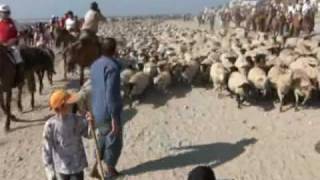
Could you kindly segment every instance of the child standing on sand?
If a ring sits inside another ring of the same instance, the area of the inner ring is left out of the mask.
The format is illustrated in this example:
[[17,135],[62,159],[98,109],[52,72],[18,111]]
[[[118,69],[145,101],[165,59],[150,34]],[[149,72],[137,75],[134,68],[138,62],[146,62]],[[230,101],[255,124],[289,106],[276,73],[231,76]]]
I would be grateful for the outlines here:
[[83,170],[88,166],[87,160],[82,140],[82,137],[88,137],[88,124],[93,123],[93,119],[90,113],[86,113],[86,119],[70,113],[71,105],[78,101],[78,97],[74,94],[69,93],[62,89],[53,92],[49,101],[50,108],[55,111],[55,115],[48,120],[45,125],[43,135],[44,141],[42,151],[43,160],[48,180],[68,180],[72,179],[81,180],[85,179]]

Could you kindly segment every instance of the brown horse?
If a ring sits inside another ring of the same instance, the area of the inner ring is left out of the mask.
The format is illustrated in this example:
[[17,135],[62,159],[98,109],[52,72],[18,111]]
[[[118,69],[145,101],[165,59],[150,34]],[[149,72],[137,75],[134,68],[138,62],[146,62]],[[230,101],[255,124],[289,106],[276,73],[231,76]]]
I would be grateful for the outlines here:
[[256,30],[261,32],[265,32],[266,28],[267,14],[265,10],[266,9],[261,9],[257,10],[254,16],[254,21],[256,28]]
[[311,10],[309,10],[307,14],[303,17],[302,22],[302,31],[305,33],[309,34],[313,32],[315,24],[315,16],[313,11]]
[[274,36],[279,35],[283,35],[286,24],[286,18],[284,14],[280,12],[278,12],[274,18],[273,18],[271,22],[271,26],[270,30],[273,34]]
[[300,34],[300,33],[302,26],[302,15],[298,14],[295,14],[292,18],[290,34],[292,36],[299,36]]
[[84,39],[80,40],[72,44],[67,48],[64,50],[63,54],[66,59],[68,69],[69,73],[70,71],[74,70],[75,66],[78,65],[80,66],[80,84],[81,86],[84,82],[84,68],[90,66],[93,62],[95,60],[101,55],[100,45],[101,47],[101,45],[98,39],[95,35],[87,35],[89,36]]
[[268,32],[272,31],[271,26],[269,25],[271,25],[273,20],[275,19],[277,14],[277,10],[276,9],[272,7],[269,7],[265,10],[267,17],[265,21],[265,31]]
[[[66,48],[77,40],[77,37],[74,36],[65,29],[60,28],[58,27],[54,27],[53,30],[53,35],[52,35],[55,42],[56,47],[64,49]],[[67,71],[68,73],[67,66],[67,61],[65,56],[63,54],[64,70],[64,79],[67,79]]]
[[10,127],[11,118],[15,118],[14,117],[11,113],[11,109],[12,91],[13,88],[16,87],[16,78],[17,76],[16,71],[16,66],[12,61],[10,53],[9,55],[9,50],[6,46],[0,45],[0,104],[2,109],[6,115],[6,119],[4,128],[6,132],[7,131],[11,128]]

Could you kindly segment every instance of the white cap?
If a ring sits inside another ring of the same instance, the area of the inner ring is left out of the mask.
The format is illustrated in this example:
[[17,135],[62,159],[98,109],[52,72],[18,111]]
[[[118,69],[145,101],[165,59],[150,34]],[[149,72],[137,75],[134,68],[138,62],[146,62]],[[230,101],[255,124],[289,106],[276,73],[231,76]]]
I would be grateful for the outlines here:
[[3,4],[1,5],[0,6],[0,12],[10,12],[11,11],[9,6],[4,4]]

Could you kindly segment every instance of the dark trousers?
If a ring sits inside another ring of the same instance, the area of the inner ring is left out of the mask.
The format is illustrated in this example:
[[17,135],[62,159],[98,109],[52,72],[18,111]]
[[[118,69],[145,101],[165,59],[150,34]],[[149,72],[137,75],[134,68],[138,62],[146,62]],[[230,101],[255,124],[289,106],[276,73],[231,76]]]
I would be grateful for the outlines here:
[[82,170],[80,173],[67,175],[63,174],[60,174],[60,172],[57,176],[57,180],[84,180],[84,173]]

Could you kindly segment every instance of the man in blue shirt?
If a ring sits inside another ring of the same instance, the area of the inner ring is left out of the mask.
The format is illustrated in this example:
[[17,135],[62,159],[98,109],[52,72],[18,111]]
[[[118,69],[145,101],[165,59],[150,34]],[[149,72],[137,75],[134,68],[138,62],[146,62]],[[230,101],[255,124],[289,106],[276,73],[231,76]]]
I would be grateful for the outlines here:
[[119,62],[115,60],[116,48],[116,43],[115,39],[111,38],[107,38],[102,44],[102,56],[94,62],[91,66],[92,99],[92,109],[97,129],[97,134],[101,157],[107,166],[109,173],[105,176],[109,177],[113,177],[119,175],[115,167],[119,158],[121,152],[122,146],[121,123],[122,101],[120,89],[120,70],[121,68]]

